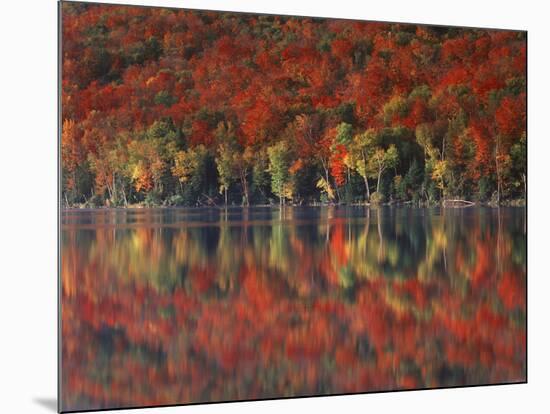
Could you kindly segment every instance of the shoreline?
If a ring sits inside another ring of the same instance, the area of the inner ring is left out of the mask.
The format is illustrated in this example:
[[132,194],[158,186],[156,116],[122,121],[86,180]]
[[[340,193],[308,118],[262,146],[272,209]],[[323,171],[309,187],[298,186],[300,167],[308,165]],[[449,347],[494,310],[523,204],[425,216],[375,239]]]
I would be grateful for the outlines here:
[[[508,200],[504,201],[499,204],[488,202],[474,202],[462,199],[458,205],[444,205],[444,202],[428,203],[397,202],[377,203],[322,203],[300,204],[287,204],[282,206],[279,204],[256,204],[247,206],[234,204],[225,206],[221,205],[201,206],[176,206],[158,205],[148,206],[141,204],[131,204],[124,206],[110,206],[90,207],[82,205],[70,206],[61,206],[61,212],[77,211],[120,210],[159,210],[182,209],[210,209],[223,210],[227,209],[264,208],[279,208],[283,209],[287,207],[291,208],[310,207],[367,207],[375,209],[380,208],[398,208],[421,209],[431,208],[458,209],[463,209],[485,207],[489,208],[510,207],[518,207],[527,208],[526,200],[520,199],[518,200]],[[447,200],[456,204],[458,200]]]

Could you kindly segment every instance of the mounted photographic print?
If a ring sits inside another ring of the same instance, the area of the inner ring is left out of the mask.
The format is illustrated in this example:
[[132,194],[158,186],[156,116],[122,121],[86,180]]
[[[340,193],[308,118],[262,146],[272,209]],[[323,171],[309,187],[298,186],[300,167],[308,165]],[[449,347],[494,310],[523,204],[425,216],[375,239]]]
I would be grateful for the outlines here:
[[527,196],[526,69],[527,32],[519,31],[74,2],[60,2],[60,126],[59,409],[64,412],[438,388],[526,382],[526,200]]

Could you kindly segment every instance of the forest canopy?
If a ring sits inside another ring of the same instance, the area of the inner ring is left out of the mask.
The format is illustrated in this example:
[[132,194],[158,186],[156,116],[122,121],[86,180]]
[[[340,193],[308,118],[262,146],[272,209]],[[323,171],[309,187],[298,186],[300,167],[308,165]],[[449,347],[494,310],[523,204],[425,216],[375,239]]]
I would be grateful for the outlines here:
[[434,203],[457,198],[479,202],[500,203],[526,199],[527,149],[526,124],[526,32],[234,13],[63,2],[62,7],[62,197],[65,206],[189,205],[391,202]]

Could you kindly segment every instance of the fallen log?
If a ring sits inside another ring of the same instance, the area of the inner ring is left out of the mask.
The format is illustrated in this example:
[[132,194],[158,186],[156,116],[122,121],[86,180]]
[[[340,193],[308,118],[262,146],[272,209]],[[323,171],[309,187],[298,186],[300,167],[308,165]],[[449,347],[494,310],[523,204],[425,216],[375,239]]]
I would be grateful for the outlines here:
[[443,201],[442,205],[444,206],[442,207],[467,207],[474,206],[476,202],[467,201],[469,200],[455,199],[448,199]]

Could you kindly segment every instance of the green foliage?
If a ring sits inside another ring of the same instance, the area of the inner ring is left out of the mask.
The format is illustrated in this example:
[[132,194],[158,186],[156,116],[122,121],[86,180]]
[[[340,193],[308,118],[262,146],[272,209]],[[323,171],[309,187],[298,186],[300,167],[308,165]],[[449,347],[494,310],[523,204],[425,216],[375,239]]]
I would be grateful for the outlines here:
[[434,138],[433,129],[430,124],[424,123],[417,126],[415,131],[416,139],[419,145],[423,148],[425,153],[431,157],[434,150],[433,146]]
[[289,171],[290,163],[290,152],[285,141],[281,141],[268,148],[269,166],[269,171],[271,175],[271,184],[272,192],[279,197],[280,203],[283,204],[285,199],[288,195],[289,191],[290,175]]
[[[89,194],[92,192],[94,183],[94,177],[88,159],[82,163],[77,165],[74,172],[69,172],[64,169],[62,171],[62,187],[64,190],[62,196],[62,202],[68,206],[85,203],[90,200],[86,199],[85,194]],[[67,183],[68,178],[70,175],[74,175],[74,184],[70,189]]]
[[252,169],[252,177],[251,188],[254,202],[265,203],[268,199],[268,195],[270,184],[270,177],[268,173],[269,165],[269,161],[266,150],[255,153]]
[[155,104],[159,105],[163,105],[167,107],[169,107],[173,105],[173,104],[177,102],[177,99],[171,95],[170,95],[168,91],[163,90],[157,93],[154,99]]
[[373,50],[373,41],[369,38],[364,38],[358,41],[357,41],[353,50],[353,63],[356,68],[360,70],[364,68],[368,61]]
[[337,115],[340,119],[342,123],[350,124],[351,125],[355,123],[356,122],[355,117],[354,110],[355,112],[354,104],[349,102],[347,102],[339,105],[336,109],[336,113]]
[[527,142],[525,134],[524,134],[517,143],[513,144],[510,150],[510,163],[509,172],[511,185],[514,191],[525,198],[526,197],[527,175]]
[[206,183],[208,177],[207,173],[212,166],[209,151],[203,144],[183,151],[180,151],[175,154],[174,166],[172,168],[172,174],[179,180],[183,201],[185,205],[195,205],[203,194],[203,191],[207,189]]
[[146,194],[144,201],[145,206],[150,207],[152,207],[160,205],[162,200],[161,199],[161,195],[159,192],[155,191],[151,191]]
[[234,181],[236,177],[235,160],[235,151],[229,143],[223,143],[218,146],[217,155],[215,159],[220,185],[220,193],[228,194],[227,193],[231,185]]
[[414,37],[414,35],[415,34],[407,32],[401,31],[396,34],[396,43],[400,46],[407,46]]
[[429,86],[424,84],[416,87],[410,92],[409,97],[410,100],[417,98],[422,98],[420,99],[428,100],[430,99],[432,94]]
[[525,77],[513,77],[513,78],[506,80],[506,92],[513,95],[517,96],[518,95],[522,92],[526,90],[526,81]]
[[489,177],[484,176],[480,179],[478,189],[477,199],[482,202],[487,201],[491,198],[491,195],[494,190],[494,184],[493,180]]
[[398,165],[399,159],[399,154],[396,146],[392,144],[387,150],[384,157],[384,161],[386,164],[388,169],[389,168],[394,168]]
[[387,150],[381,147],[375,147],[374,151],[373,151],[369,160],[370,166],[371,176],[380,178],[381,174],[388,169],[396,167],[399,159],[398,151],[395,145],[391,144]]
[[[197,119],[205,122],[212,128],[218,128],[219,124],[224,122],[225,117],[223,113],[218,111],[214,111],[207,108],[202,107],[196,114]],[[219,132],[215,132],[216,135]]]
[[432,178],[436,184],[436,187],[441,190],[442,194],[446,196],[446,192],[449,170],[449,166],[448,162],[443,160],[439,160],[434,163],[432,173]]
[[182,195],[183,194],[173,194],[167,198],[166,203],[169,206],[181,206],[185,205],[184,199]]
[[414,159],[410,166],[408,171],[403,180],[403,199],[409,200],[418,201],[422,196],[420,192],[424,176],[422,167],[418,161]]
[[383,111],[384,121],[387,124],[389,124],[394,116],[405,116],[408,110],[408,103],[403,97],[399,96],[395,96],[383,106],[382,111]]
[[527,142],[525,133],[518,142],[512,146],[510,151],[512,170],[513,168],[513,174],[516,179],[523,177],[521,176],[527,174]]
[[515,166],[521,171],[525,172],[527,167],[527,142],[526,137],[527,136],[523,135],[518,143],[514,144],[511,148],[510,154],[512,158],[513,164]]
[[337,133],[336,137],[335,142],[339,144],[348,145],[350,142],[352,138],[352,126],[347,123],[343,122],[338,125],[337,129]]
[[126,52],[126,56],[127,64],[136,65],[141,65],[148,61],[153,60],[157,60],[162,53],[162,46],[159,41],[156,37],[152,36],[147,39],[143,42],[137,42],[133,44],[128,48]]
[[111,68],[112,60],[112,56],[106,49],[99,47],[94,48],[96,49],[92,49],[92,53],[89,57],[88,66],[90,71],[93,78],[105,79],[109,73]]
[[218,142],[218,146],[215,161],[218,174],[218,179],[220,186],[219,190],[220,194],[224,194],[224,201],[227,205],[227,194],[231,185],[237,178],[237,157],[238,151],[235,135],[231,124],[225,124],[220,122],[216,130],[215,135]]
[[405,200],[407,197],[407,187],[405,179],[400,175],[396,175],[393,180],[393,192],[398,200]]
[[363,179],[365,186],[365,200],[368,201],[370,194],[370,190],[368,182],[368,177],[372,176],[372,165],[369,161],[377,139],[376,135],[373,130],[369,130],[354,136],[348,146],[348,156],[346,160],[348,168],[355,172]]

